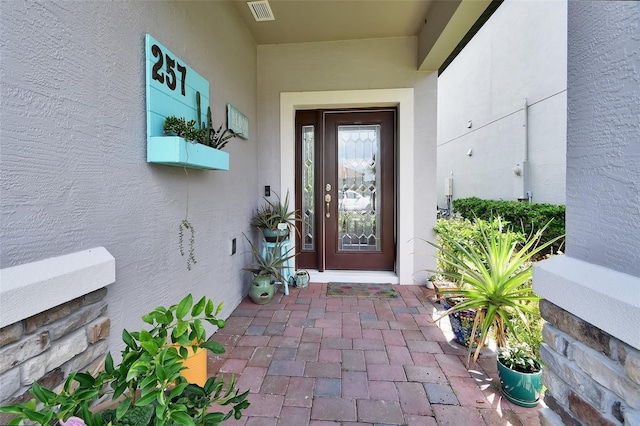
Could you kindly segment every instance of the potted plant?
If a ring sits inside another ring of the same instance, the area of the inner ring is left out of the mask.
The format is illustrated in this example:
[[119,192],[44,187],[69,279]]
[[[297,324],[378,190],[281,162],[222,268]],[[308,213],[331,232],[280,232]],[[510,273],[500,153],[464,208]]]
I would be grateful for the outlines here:
[[250,290],[249,295],[253,302],[257,304],[265,304],[271,301],[275,292],[273,277],[276,281],[284,283],[285,277],[282,272],[283,268],[288,267],[289,261],[296,255],[290,252],[294,249],[283,250],[282,242],[276,242],[274,247],[263,251],[260,250],[244,235],[250,245],[253,258],[253,263],[249,266],[242,269],[252,272],[254,276]]
[[[187,168],[210,170],[229,170],[229,153],[222,150],[232,138],[238,136],[233,130],[227,129],[222,125],[217,128],[213,126],[210,106],[207,106],[206,119],[202,118],[203,111],[201,107],[201,99],[200,92],[196,92],[196,118],[188,120],[186,118],[173,115],[166,116],[162,124],[162,136],[148,134],[147,153],[147,162],[180,167]],[[193,109],[185,105],[184,111],[193,114]]]
[[[562,236],[537,246],[544,227],[521,243],[518,242],[517,234],[503,229],[502,222],[498,217],[498,227],[476,219],[480,235],[473,241],[457,241],[444,234],[439,236],[457,249],[455,253],[435,244],[431,244],[446,254],[444,261],[454,267],[453,271],[435,271],[447,276],[458,284],[458,288],[446,290],[453,297],[457,297],[460,301],[445,312],[442,317],[453,313],[471,309],[476,311],[471,336],[479,329],[479,339],[474,355],[475,363],[485,343],[490,330],[492,328],[498,347],[505,347],[507,328],[515,333],[511,317],[518,317],[528,326],[526,313],[535,314],[535,310],[531,302],[540,299],[527,284],[532,276],[531,259]],[[472,348],[468,350],[470,358]]]
[[498,363],[498,369],[503,395],[511,402],[524,407],[535,407],[538,403],[541,396],[542,386],[542,368],[540,362],[531,355],[531,350],[526,343],[519,343],[500,350],[497,357]]
[[[233,417],[239,420],[243,410],[249,406],[247,399],[248,392],[240,393],[236,388],[233,374],[226,385],[222,377],[209,377],[203,387],[189,382],[181,375],[189,351],[208,350],[217,354],[224,353],[224,348],[217,342],[207,341],[203,320],[220,328],[225,326],[224,320],[216,318],[222,308],[222,303],[216,307],[211,299],[203,297],[195,304],[190,293],[177,304],[169,307],[158,307],[141,318],[151,328],[133,332],[123,330],[122,338],[126,346],[122,353],[122,362],[116,366],[110,353],[106,355],[104,369],[95,376],[82,372],[71,372],[59,393],[33,383],[31,393],[36,397],[27,402],[0,407],[0,412],[18,415],[9,425],[17,425],[26,420],[47,426],[56,420],[67,424],[92,426],[111,425],[214,425]],[[207,412],[212,404],[230,408],[228,412]],[[108,404],[114,407],[92,408],[97,400],[108,398]]]
[[288,191],[283,201],[279,195],[274,192],[277,200],[273,201],[264,198],[266,203],[257,209],[252,220],[252,224],[261,230],[267,242],[276,242],[288,239],[291,229],[296,228],[296,222],[303,221],[298,213],[289,207],[290,200]]

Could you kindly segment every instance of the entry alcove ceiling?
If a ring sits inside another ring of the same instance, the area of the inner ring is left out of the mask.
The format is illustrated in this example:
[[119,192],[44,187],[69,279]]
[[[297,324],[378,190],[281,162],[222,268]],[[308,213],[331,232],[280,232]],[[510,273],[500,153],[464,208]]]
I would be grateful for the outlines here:
[[269,0],[269,4],[276,20],[256,22],[245,0],[233,0],[236,9],[258,45],[316,42],[414,36],[418,36],[417,68],[421,70],[434,70],[440,67],[492,2],[491,0]]

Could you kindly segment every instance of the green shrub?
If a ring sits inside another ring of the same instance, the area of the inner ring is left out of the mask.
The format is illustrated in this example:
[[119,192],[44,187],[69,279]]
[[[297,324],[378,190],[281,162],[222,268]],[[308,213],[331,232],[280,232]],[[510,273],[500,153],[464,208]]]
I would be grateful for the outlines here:
[[[437,249],[437,267],[439,271],[446,273],[457,272],[450,261],[445,260],[449,257],[445,252],[450,253],[459,258],[462,254],[461,252],[454,242],[466,247],[475,247],[482,236],[480,228],[481,225],[487,225],[487,228],[497,230],[501,227],[500,222],[497,218],[493,218],[489,224],[484,220],[476,220],[472,221],[464,218],[454,218],[450,219],[438,219],[434,230],[437,236],[436,244],[444,250]],[[522,233],[512,231],[508,223],[503,220],[502,225],[507,227],[501,232],[508,232],[513,234],[513,239],[521,243],[525,241],[525,237]]]
[[[491,220],[498,216],[508,222],[516,229],[520,230],[527,235],[531,235],[548,224],[547,228],[542,235],[539,244],[543,244],[565,234],[565,206],[542,203],[530,203],[514,201],[496,200],[485,200],[475,197],[457,199],[453,201],[453,210],[460,214],[462,218],[472,220],[476,217],[485,220]],[[551,246],[554,253],[564,246],[565,239],[561,238]]]

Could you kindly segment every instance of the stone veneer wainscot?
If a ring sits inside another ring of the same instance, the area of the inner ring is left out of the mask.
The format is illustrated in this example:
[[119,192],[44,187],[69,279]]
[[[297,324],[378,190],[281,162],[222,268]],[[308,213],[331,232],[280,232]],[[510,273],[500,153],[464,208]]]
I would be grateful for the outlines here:
[[[28,390],[34,381],[46,387],[55,389],[61,387],[71,371],[85,371],[94,372],[102,368],[104,357],[108,351],[107,338],[110,332],[110,320],[107,316],[106,285],[115,282],[115,260],[103,247],[8,268],[0,270],[1,289],[0,294],[1,321],[0,336],[0,405],[27,401],[33,397]],[[7,424],[11,417],[0,414],[0,424]]]

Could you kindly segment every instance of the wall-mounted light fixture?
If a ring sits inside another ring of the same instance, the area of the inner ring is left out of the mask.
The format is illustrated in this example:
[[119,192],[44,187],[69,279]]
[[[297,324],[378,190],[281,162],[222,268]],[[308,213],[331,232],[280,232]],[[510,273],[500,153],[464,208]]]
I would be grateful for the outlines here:
[[467,126],[468,128],[472,128],[472,122],[473,121],[469,120]]
[[468,152],[467,150],[467,156],[472,156],[473,153],[472,148],[469,148]]
[[521,176],[522,174],[522,170],[519,163],[516,163],[512,170],[514,175],[517,176]]

